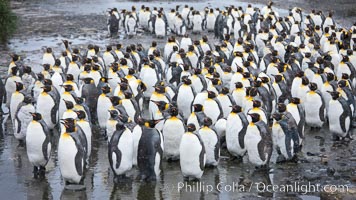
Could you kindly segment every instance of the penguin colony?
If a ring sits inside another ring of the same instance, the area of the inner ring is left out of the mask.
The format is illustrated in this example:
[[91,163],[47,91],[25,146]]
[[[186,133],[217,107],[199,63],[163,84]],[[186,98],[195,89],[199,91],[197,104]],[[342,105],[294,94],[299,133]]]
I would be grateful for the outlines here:
[[[351,132],[355,119],[355,103],[356,25],[349,29],[337,28],[331,13],[325,17],[321,11],[314,11],[304,16],[300,8],[291,9],[288,16],[280,17],[270,3],[261,9],[255,8],[250,5],[245,9],[232,6],[222,10],[209,8],[199,11],[186,5],[183,9],[176,8],[168,12],[143,6],[137,13],[134,6],[131,11],[111,9],[107,28],[113,37],[122,26],[128,36],[134,36],[138,27],[161,38],[171,34],[163,48],[159,48],[154,40],[146,50],[142,45],[109,45],[103,53],[98,46],[90,44],[84,53],[72,47],[69,41],[63,40],[65,50],[56,58],[51,48],[47,48],[43,56],[43,72],[35,74],[29,66],[25,66],[18,55],[13,54],[5,84],[1,84],[1,96],[9,109],[15,136],[22,146],[26,144],[28,157],[34,168],[35,176],[44,175],[46,165],[51,155],[53,130],[59,129],[58,160],[62,177],[66,184],[81,184],[90,158],[93,125],[100,127],[101,132],[96,134],[107,139],[109,163],[117,181],[125,178],[126,173],[136,166],[139,170],[139,180],[155,180],[160,174],[162,160],[179,161],[184,180],[200,179],[206,166],[216,167],[219,163],[220,149],[226,147],[231,156],[242,162],[244,157],[258,168],[268,168],[273,149],[278,153],[277,162],[294,161],[303,146],[305,126],[317,131],[323,126],[327,126],[335,140],[352,140]],[[206,35],[194,42],[186,32],[201,33],[206,30],[212,32],[220,42],[212,45]]]

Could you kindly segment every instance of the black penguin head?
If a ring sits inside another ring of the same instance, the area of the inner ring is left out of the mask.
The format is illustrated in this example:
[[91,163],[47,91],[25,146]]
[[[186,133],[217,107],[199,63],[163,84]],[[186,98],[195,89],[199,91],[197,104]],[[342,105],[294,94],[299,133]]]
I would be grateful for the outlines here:
[[79,110],[74,112],[76,113],[79,120],[84,119],[86,118],[86,114],[83,110]]
[[85,84],[94,84],[94,80],[92,78],[88,77],[89,78],[84,78],[83,80]]
[[254,97],[258,95],[258,91],[257,88],[253,87],[250,88],[248,93],[250,97]]
[[260,121],[260,115],[257,113],[248,113],[248,114],[251,118],[253,123],[255,123],[259,121]]
[[172,116],[177,116],[179,113],[178,108],[175,106],[171,106],[169,110],[169,114]]
[[136,72],[134,68],[129,68],[128,73],[130,75],[134,75]]
[[212,119],[208,117],[205,117],[203,121],[203,125],[209,127],[213,124]]
[[279,74],[275,74],[277,75],[273,75],[275,79],[275,82],[278,83],[282,81],[283,80],[283,76]]
[[16,62],[16,61],[20,60],[20,56],[16,54],[12,54],[10,55],[12,59],[12,61]]
[[258,108],[261,107],[261,102],[258,100],[253,100],[253,106],[254,108]]
[[189,78],[188,76],[183,76],[182,78],[182,82],[186,85],[191,85],[192,83],[192,82]]
[[73,91],[73,86],[71,85],[63,85],[63,89],[64,88],[66,92],[70,92]]
[[55,62],[55,66],[60,66],[61,64],[61,63],[60,59],[56,59]]
[[20,91],[24,89],[24,85],[20,82],[15,82],[16,86],[16,91]]
[[232,111],[230,112],[234,113],[238,113],[242,112],[242,110],[241,106],[237,105],[232,105]]
[[243,75],[244,78],[250,78],[250,73],[248,72],[244,72]]
[[284,115],[281,113],[277,113],[277,112],[272,115],[272,116],[276,121],[280,121],[283,117]]
[[226,87],[224,87],[222,88],[220,93],[224,95],[227,95],[229,93],[229,89]]
[[121,78],[120,79],[121,83],[129,84],[128,83],[128,79],[124,77],[123,77]]
[[216,97],[216,96],[215,92],[211,91],[208,91],[208,98],[213,99]]
[[25,95],[23,102],[27,104],[31,104],[32,102],[32,97],[28,95],[26,97]]
[[187,126],[187,130],[188,132],[192,132],[196,131],[196,127],[195,126],[193,123],[189,123]]
[[113,96],[108,98],[110,99],[110,100],[113,106],[116,106],[120,104],[121,100],[118,96]]
[[286,111],[286,105],[282,103],[278,103],[277,106],[277,108],[278,112],[282,112],[281,113]]
[[73,109],[74,107],[74,106],[73,102],[69,101],[63,99],[63,100],[65,103],[67,109],[70,110],[68,109]]
[[345,80],[340,80],[338,83],[338,87],[342,88],[347,86],[347,81]]
[[161,112],[167,110],[169,108],[169,104],[164,101],[157,101],[151,100],[151,102],[155,103],[157,106],[160,112],[161,110]]
[[193,105],[194,111],[195,112],[199,112],[203,111],[203,105],[199,104],[195,104]]
[[84,98],[80,97],[75,97],[75,102],[80,105],[82,105],[84,102]]
[[46,53],[52,53],[52,48],[46,48]]
[[69,81],[73,81],[74,80],[74,76],[71,74],[67,74],[66,76],[66,80]]
[[111,93],[110,92],[111,90],[109,86],[105,86],[101,88],[102,92],[105,94]]
[[313,82],[311,82],[309,86],[309,87],[311,91],[315,91],[319,88],[317,88],[317,84]]
[[116,125],[116,130],[119,131],[125,129],[124,123],[120,121],[118,121]]
[[53,89],[52,88],[50,85],[44,85],[42,88],[44,92],[48,93],[49,92]]
[[264,83],[268,83],[270,79],[267,77],[260,77],[260,78],[263,84]]
[[331,96],[333,100],[337,100],[339,98],[340,94],[338,91],[327,91]]
[[134,96],[133,95],[131,92],[127,91],[124,92],[125,99],[130,99]]
[[110,112],[110,117],[114,119],[116,119],[117,118],[119,114],[117,110],[108,110],[109,114]]
[[32,72],[32,68],[28,66],[25,66],[24,69],[24,73],[31,74]]
[[31,113],[30,111],[30,115],[31,114],[34,121],[38,121],[42,119],[42,117],[40,113]]
[[128,89],[128,84],[124,82],[120,82],[122,83],[119,83],[121,91],[124,91]]
[[61,119],[62,122],[60,123],[63,124],[65,126],[67,134],[68,133],[75,132],[76,130],[76,124],[75,119],[71,118],[66,118],[68,119]]
[[309,83],[309,79],[308,78],[304,76],[303,78],[302,76],[302,85],[308,85]]
[[118,118],[121,122],[126,123],[129,121],[129,116],[121,114],[117,116],[119,117]]
[[199,68],[195,68],[194,70],[194,74],[197,75],[201,74],[202,72],[203,71]]
[[166,86],[158,85],[153,88],[155,88],[155,92],[156,92],[160,94],[164,94],[165,92],[165,87]]
[[349,75],[346,73],[342,73],[342,78],[341,76],[342,80],[348,80],[349,79]]
[[44,71],[49,71],[50,69],[50,64],[43,64],[43,67]]
[[296,104],[300,104],[300,99],[296,97],[292,97],[294,98],[291,98],[291,103]]
[[151,128],[155,128],[156,124],[157,124],[163,119],[158,119],[160,120],[146,120],[144,124],[146,126],[144,127]]

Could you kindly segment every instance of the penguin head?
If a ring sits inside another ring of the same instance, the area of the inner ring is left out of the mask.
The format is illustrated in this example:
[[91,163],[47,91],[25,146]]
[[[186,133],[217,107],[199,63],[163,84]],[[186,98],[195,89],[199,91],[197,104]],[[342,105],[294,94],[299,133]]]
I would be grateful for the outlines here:
[[296,77],[302,78],[304,75],[304,71],[300,71],[302,70],[298,71],[296,74]]
[[112,51],[112,45],[111,47],[110,45],[106,47],[106,51],[108,52]]
[[201,104],[195,104],[193,105],[194,111],[195,112],[199,112],[203,111],[203,105]]
[[208,98],[213,99],[216,97],[216,96],[215,92],[211,91],[208,91]]
[[110,117],[114,119],[116,119],[117,118],[119,114],[117,110],[108,110],[109,114],[110,112]]
[[286,111],[286,105],[283,103],[279,103],[278,102],[277,107],[278,112],[282,112],[281,113]]
[[84,119],[86,118],[86,114],[85,111],[81,110],[78,110],[74,112],[76,113],[79,120]]
[[63,85],[62,87],[64,88],[66,92],[70,92],[73,91],[73,86],[71,85]]
[[49,71],[50,69],[50,64],[43,64],[43,67],[44,71]]
[[231,108],[232,108],[231,112],[234,113],[238,113],[242,112],[242,107],[238,105],[232,105]]
[[145,127],[150,128],[155,128],[156,124],[157,124],[163,119],[159,119],[157,120],[146,120],[144,124]]
[[119,131],[125,129],[124,123],[120,121],[118,121],[116,125],[116,130]]
[[119,105],[121,101],[120,97],[116,96],[113,96],[109,97],[109,98],[113,106],[115,106]]
[[196,131],[196,127],[193,123],[189,123],[187,126],[187,130],[188,132],[192,132]]
[[63,100],[65,103],[67,109],[70,110],[68,109],[73,109],[74,107],[74,106],[73,102],[65,100],[64,98]]
[[66,132],[71,133],[71,132],[75,132],[76,130],[76,124],[75,119],[71,118],[67,118],[65,119],[61,119],[62,122],[60,123],[63,124],[65,126],[66,130]]
[[34,113],[30,112],[30,114],[31,114],[34,121],[38,121],[42,119],[42,115],[39,113]]
[[333,100],[337,100],[339,98],[340,94],[338,91],[327,91],[331,96]]
[[342,78],[341,76],[342,80],[348,80],[349,79],[349,75],[346,73],[342,73]]
[[20,60],[20,56],[16,54],[12,54],[10,55],[12,59],[12,61],[16,62],[16,61]]
[[203,121],[203,125],[209,127],[213,124],[212,119],[208,117],[205,117]]
[[338,87],[343,88],[347,86],[347,81],[345,80],[340,80],[338,83]]
[[279,113],[275,112],[272,116],[276,121],[280,121],[282,119],[284,115],[281,113]]
[[119,83],[121,91],[124,91],[128,89],[128,84],[126,82],[122,82],[120,83]]
[[156,92],[160,94],[164,94],[165,92],[165,86],[159,85],[155,86],[154,85],[155,91]]
[[253,100],[253,106],[254,108],[258,108],[261,107],[261,102],[258,100]]
[[121,122],[125,123],[129,122],[129,116],[121,114],[119,116],[118,114],[118,118]]
[[157,101],[151,100],[151,102],[152,102],[157,105],[157,106],[160,112],[161,110],[161,112],[167,110],[169,108],[169,104],[164,101]]
[[18,92],[24,89],[24,87],[23,83],[19,82],[15,82],[16,86],[16,91],[18,91]]
[[316,83],[312,82],[309,84],[310,91],[311,90],[312,91],[316,91],[318,88]]
[[306,85],[304,86],[309,85],[309,79],[305,76],[303,76],[302,79],[302,85]]
[[127,91],[124,92],[125,99],[130,99],[134,96],[133,95],[131,92]]
[[73,81],[74,80],[74,76],[71,74],[67,74],[66,76],[66,80],[69,81]]
[[265,84],[269,82],[269,78],[267,77],[260,77],[260,78],[263,84],[264,82]]
[[220,92],[221,94],[225,95],[229,94],[229,88],[225,87],[223,87]]
[[193,71],[195,75],[198,75],[202,73],[202,70],[199,68],[195,68]]
[[183,76],[182,78],[182,82],[186,85],[191,85],[192,83],[192,82],[189,78],[188,76]]
[[50,47],[46,48],[46,53],[51,54],[52,52],[52,48],[48,48]]
[[178,108],[175,106],[171,106],[169,110],[169,114],[172,116],[177,116],[179,113]]
[[251,88],[247,91],[250,91],[248,93],[250,97],[254,97],[258,95],[258,91],[257,88],[253,87],[249,87]]
[[[109,86],[107,85],[101,88],[101,89],[104,94],[106,94],[110,93],[111,90]],[[121,86],[121,85],[120,84],[120,86]]]
[[44,85],[42,88],[44,92],[48,93],[49,92],[53,89],[52,88],[50,85]]
[[80,97],[76,97],[74,98],[76,103],[80,105],[82,105],[84,102],[84,98]]
[[61,64],[61,63],[60,59],[56,59],[55,62],[55,66],[60,66]]
[[298,97],[294,97],[292,98],[291,99],[291,103],[296,104],[300,104],[300,99]]
[[94,80],[92,78],[88,77],[89,78],[84,78],[83,80],[85,84],[94,84]]
[[11,74],[12,76],[16,76],[18,72],[19,68],[17,67],[12,67],[11,70]]
[[248,114],[251,118],[252,122],[255,123],[259,121],[260,121],[260,115],[257,113],[248,113]]
[[244,72],[243,75],[244,78],[250,78],[251,74],[248,72]]
[[136,72],[134,68],[129,68],[128,73],[128,75],[134,75]]
[[243,87],[243,83],[241,82],[236,82],[235,84],[235,88],[238,89],[244,88]]
[[44,75],[42,73],[38,73],[37,75],[36,73],[37,79],[37,80],[42,82],[44,79]]

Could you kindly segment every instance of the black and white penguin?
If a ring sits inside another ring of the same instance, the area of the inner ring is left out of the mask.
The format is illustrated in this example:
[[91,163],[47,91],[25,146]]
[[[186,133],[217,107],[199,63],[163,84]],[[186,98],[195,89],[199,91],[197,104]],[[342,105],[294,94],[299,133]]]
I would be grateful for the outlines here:
[[199,179],[203,176],[206,160],[206,155],[205,148],[203,142],[200,137],[196,132],[195,124],[187,124],[187,131],[182,137],[179,150],[180,152],[180,163],[181,171],[185,180],[194,179]]
[[203,121],[206,116],[206,114],[204,112],[203,106],[200,104],[195,104],[191,107],[193,107],[193,111],[190,115],[187,121],[187,124],[191,124],[190,123],[194,124],[196,128],[201,129],[199,128],[203,125]]
[[18,67],[13,67],[12,69],[11,67],[11,72],[9,76],[5,79],[5,83],[6,97],[6,105],[9,109],[10,107],[10,106],[12,95],[16,90],[17,86],[17,83],[22,83],[22,80],[17,74],[19,70]]
[[43,90],[38,97],[36,105],[36,112],[42,115],[42,117],[50,130],[54,129],[54,128],[58,122],[58,114],[59,102],[59,98],[60,97],[56,96],[55,91],[53,91],[54,87],[52,87],[49,85],[45,85],[44,87],[43,85]]
[[209,99],[205,100],[203,107],[204,107],[204,112],[206,115],[206,116],[211,118],[213,122],[213,124],[218,121],[218,119],[222,118],[223,117],[223,113],[221,105],[219,101],[216,97],[216,95],[214,92],[210,91],[208,91],[208,98]]
[[131,14],[127,16],[129,17],[125,20],[125,31],[126,33],[130,38],[134,36],[135,34],[136,36],[137,27],[138,27],[136,18]]
[[154,25],[154,31],[153,31],[155,34],[157,38],[164,38],[167,34],[168,23],[167,25],[166,22],[162,13],[161,13],[157,15]]
[[118,122],[116,125],[116,130],[110,140],[108,146],[108,154],[110,166],[113,171],[115,175],[115,181],[119,181],[117,179],[121,177],[125,177],[127,172],[132,169],[133,149],[133,137],[131,132],[127,127],[126,128],[122,122]]
[[106,128],[106,124],[109,118],[108,110],[112,107],[112,103],[108,95],[110,95],[111,90],[109,86],[106,86],[102,88],[102,93],[99,97],[97,103],[97,113],[99,125],[102,130],[105,130]]
[[76,103],[75,98],[77,97],[74,91],[73,90],[73,86],[71,85],[63,85],[63,86],[65,90],[61,95],[60,99],[62,100],[60,101],[59,102],[59,106],[58,113],[60,118],[61,118],[66,110],[67,110],[65,101],[69,101],[73,103],[74,106]]
[[228,115],[226,125],[226,142],[227,148],[229,152],[232,156],[237,157],[238,160],[241,161],[246,152],[246,147],[244,141],[244,139],[246,132],[248,124],[249,124],[246,116],[242,110],[241,106],[237,105],[233,105],[231,113]]
[[80,127],[82,131],[85,135],[87,142],[87,162],[89,159],[91,154],[92,144],[92,127],[90,121],[88,121],[86,120],[87,116],[86,117],[86,112],[82,110],[77,111],[79,110],[75,111],[76,114],[78,119],[77,118],[76,125]]
[[97,107],[97,103],[99,95],[99,91],[95,85],[94,81],[93,79],[89,77],[90,78],[85,78],[84,81],[83,85],[82,85],[80,90],[81,92],[81,97],[85,100],[85,104],[89,107],[90,113],[91,116],[93,120],[96,119],[97,113],[96,115]]
[[109,111],[108,109],[110,117],[109,118],[106,123],[106,134],[108,141],[109,143],[110,141],[112,136],[116,129],[116,125],[118,122],[118,117],[119,113],[118,110],[114,109],[110,109]]
[[142,128],[142,134],[138,145],[137,162],[139,170],[139,177],[137,177],[141,180],[151,180],[155,181],[160,174],[161,170],[161,163],[163,155],[164,146],[163,145],[163,137],[161,133],[154,126],[161,120],[150,120],[145,122]]
[[296,152],[294,150],[294,142],[293,135],[298,135],[297,131],[297,124],[295,123],[289,123],[290,121],[287,116],[282,113],[275,113],[273,114],[274,122],[272,128],[272,133],[273,143],[277,151],[279,155],[280,153],[280,157],[277,158],[277,162],[287,161],[293,159],[294,156]]
[[86,155],[85,148],[78,134],[78,129],[75,124],[73,120],[62,122],[65,127],[65,132],[60,136],[58,146],[58,161],[61,174],[64,180],[66,185],[73,184],[80,184],[80,183],[84,177],[84,170]]
[[310,91],[306,94],[304,103],[305,113],[305,119],[306,125],[308,125],[313,128],[321,128],[323,125],[325,121],[326,114],[325,113],[325,104],[324,102],[321,94],[317,87],[316,83],[311,82],[309,87]]
[[177,99],[176,98],[177,105],[179,109],[183,114],[184,119],[188,119],[191,113],[191,106],[196,94],[194,89],[192,85],[192,81],[186,76],[184,76],[183,75],[181,84],[178,86]]
[[192,22],[192,33],[198,34],[202,32],[205,29],[204,24],[205,23],[204,20],[199,11],[193,11],[192,13],[193,17]]
[[14,121],[16,116],[15,115],[17,111],[18,106],[22,103],[25,97],[24,86],[21,82],[16,82],[16,91],[15,91],[11,94],[10,104],[9,102],[10,108],[10,114],[11,120],[14,126]]
[[135,127],[134,127],[132,131],[133,139],[133,165],[136,166],[137,166],[137,162],[138,148],[139,142],[141,138],[142,134],[142,132],[145,121],[141,117],[137,119],[136,123],[137,123]]
[[181,139],[183,135],[186,131],[186,128],[183,119],[179,117],[178,107],[171,106],[168,111],[170,115],[170,117],[165,120],[163,125],[162,134],[164,138],[164,157],[169,161],[179,160],[179,147]]
[[52,48],[47,47],[45,51],[42,58],[42,65],[45,64],[49,64],[51,67],[55,65],[55,57],[53,53]]
[[121,104],[124,108],[126,112],[131,119],[135,121],[140,117],[141,113],[137,102],[135,98],[133,98],[133,96],[131,92],[124,92],[124,94],[125,98],[121,100]]
[[45,172],[45,168],[51,156],[51,149],[52,147],[50,135],[50,131],[42,118],[41,114],[37,113],[31,113],[33,120],[29,124],[27,128],[26,135],[26,149],[27,153],[30,163],[35,167],[33,172],[35,177],[38,175],[44,176]]
[[167,103],[170,103],[170,96],[165,92],[166,90],[165,86],[159,84],[154,87],[154,90],[156,91],[153,92],[151,98],[150,96],[149,108],[149,112],[150,116],[154,119],[161,119],[156,117],[157,111],[159,110],[157,105],[153,102],[163,101]]
[[31,114],[35,112],[35,108],[32,103],[32,97],[30,96],[26,96],[23,101],[19,104],[17,109],[15,113],[14,126],[14,135],[17,140],[19,140],[21,146],[24,143],[26,135],[28,125],[29,125],[33,118]]
[[252,120],[247,128],[246,133],[244,140],[245,145],[247,150],[248,156],[250,162],[257,167],[268,167],[269,162],[272,154],[273,149],[273,145],[272,136],[265,122],[262,121],[258,113],[248,114],[251,116]]
[[214,30],[215,23],[216,17],[214,13],[214,10],[211,8],[209,11],[209,12],[206,17],[206,28],[208,31],[209,32],[213,32]]
[[328,118],[329,122],[329,129],[332,135],[334,140],[337,140],[345,138],[349,133],[351,121],[352,121],[352,115],[350,107],[347,102],[340,94],[338,91],[332,91],[328,93],[330,93],[332,97],[332,99],[328,102],[329,106]]
[[203,125],[198,131],[198,133],[204,146],[206,154],[206,161],[205,165],[208,166],[217,166],[219,162],[220,156],[220,138],[217,132],[213,127],[212,129],[212,121],[210,118],[206,117],[203,121]]
[[228,116],[232,109],[231,107],[236,104],[234,99],[230,93],[229,94],[229,89],[227,87],[223,87],[220,92],[220,93],[217,97],[222,107],[223,115],[224,119],[225,118]]

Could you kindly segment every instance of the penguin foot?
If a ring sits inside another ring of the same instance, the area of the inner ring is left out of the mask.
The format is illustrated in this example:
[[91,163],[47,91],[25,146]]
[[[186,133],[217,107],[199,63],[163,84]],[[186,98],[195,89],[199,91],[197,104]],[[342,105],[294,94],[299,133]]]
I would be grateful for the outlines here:
[[283,155],[279,155],[277,158],[276,163],[285,163],[287,160],[286,159]]
[[38,177],[38,168],[35,166],[34,165],[33,170],[34,178],[37,179]]
[[41,177],[45,177],[46,168],[42,166],[40,166],[39,169],[38,173]]

